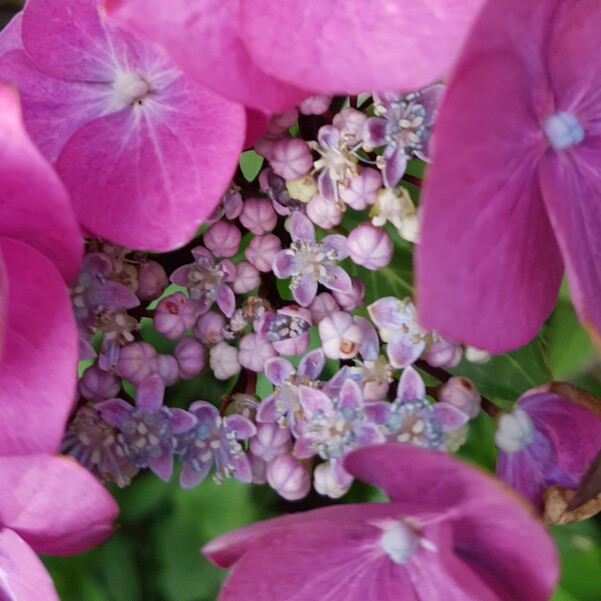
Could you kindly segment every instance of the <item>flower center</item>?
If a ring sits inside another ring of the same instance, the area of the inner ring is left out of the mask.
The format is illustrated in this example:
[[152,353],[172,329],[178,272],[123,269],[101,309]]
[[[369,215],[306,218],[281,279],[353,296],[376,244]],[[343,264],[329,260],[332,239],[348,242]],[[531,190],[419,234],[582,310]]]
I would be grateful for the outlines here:
[[397,522],[391,527],[386,529],[381,536],[380,541],[380,545],[393,562],[399,564],[403,564],[414,555],[421,545],[420,537],[414,530],[401,522]]
[[141,104],[146,97],[150,95],[151,91],[149,83],[138,72],[119,72],[113,84],[114,98],[116,104],[123,108],[137,104]]
[[503,415],[499,420],[495,437],[495,442],[498,448],[507,453],[514,453],[522,450],[532,442],[534,438],[535,428],[530,418],[526,412],[520,408],[516,408],[511,412]]
[[570,113],[561,111],[551,116],[543,123],[543,128],[551,146],[556,150],[564,150],[583,141],[585,134],[584,130],[577,117]]

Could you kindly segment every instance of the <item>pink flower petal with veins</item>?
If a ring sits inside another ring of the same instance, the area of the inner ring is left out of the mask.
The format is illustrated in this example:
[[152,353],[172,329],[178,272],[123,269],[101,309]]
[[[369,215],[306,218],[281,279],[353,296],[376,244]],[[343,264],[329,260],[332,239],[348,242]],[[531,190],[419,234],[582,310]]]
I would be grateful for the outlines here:
[[108,14],[118,23],[164,47],[176,63],[200,82],[226,97],[252,107],[273,112],[282,112],[303,100],[310,92],[298,88],[296,82],[286,83],[274,78],[254,63],[240,38],[239,21],[240,0],[107,0],[106,7]]
[[400,90],[413,91],[440,78],[448,71],[465,34],[482,4],[482,0],[435,0],[372,0],[368,5],[358,0],[304,0],[300,2],[274,2],[270,0],[240,0],[242,38],[254,62],[272,75],[292,83],[299,82],[308,88],[324,93],[357,93],[367,90]]
[[42,562],[30,547],[18,534],[7,528],[0,528],[0,599],[8,601],[60,601],[51,579]]
[[70,458],[46,455],[0,456],[0,488],[3,492],[2,502],[0,506],[0,525],[15,531],[21,537],[37,552],[64,555],[80,553],[102,542],[112,534],[114,521],[118,513],[118,506],[106,489],[84,468]]
[[42,452],[55,452],[58,448],[68,416],[75,398],[77,355],[77,339],[76,326],[67,289],[61,275],[50,261],[31,247],[8,238],[0,238],[0,253],[4,260],[10,292],[7,300],[3,358],[0,364],[0,454]]

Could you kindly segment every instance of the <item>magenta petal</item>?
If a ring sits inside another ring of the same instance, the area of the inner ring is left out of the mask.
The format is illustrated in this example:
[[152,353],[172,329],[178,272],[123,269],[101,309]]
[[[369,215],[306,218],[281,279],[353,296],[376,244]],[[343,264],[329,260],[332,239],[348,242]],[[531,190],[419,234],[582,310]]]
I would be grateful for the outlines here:
[[[444,99],[437,125],[433,160],[423,198],[423,221],[420,242],[416,250],[417,301],[420,325],[494,353],[502,353],[524,344],[534,336],[554,306],[562,274],[562,263],[550,224],[544,208],[535,171],[538,153],[544,152],[545,142],[533,106],[538,89],[532,85],[532,75],[513,54],[481,50],[499,29],[498,22],[505,14],[500,6],[490,30],[476,27]],[[470,58],[468,50],[483,57],[478,60]]]
[[24,51],[15,51],[0,57],[0,73],[3,79],[17,85],[22,100],[24,117],[28,132],[46,159],[52,162],[56,160],[66,142],[83,124],[104,114],[110,105],[112,92],[112,87],[109,83],[103,84],[81,81],[69,81],[53,77],[37,67]]
[[95,477],[71,458],[46,455],[0,457],[0,488],[3,492],[2,505],[0,509],[0,523],[18,533],[36,552],[58,555],[68,555],[82,552],[104,541],[113,531],[113,523],[118,513],[118,506],[106,490]]
[[282,112],[298,103],[309,94],[293,85],[282,82],[272,77],[262,70],[253,62],[239,36],[239,0],[204,0],[193,2],[186,0],[108,0],[107,11],[116,21],[164,47],[173,60],[200,82],[226,97],[244,104],[273,112]]
[[546,154],[541,163],[541,183],[544,201],[564,258],[572,299],[580,319],[587,329],[591,330],[598,340],[601,330],[601,264],[598,259],[601,249],[601,184],[595,174],[601,166],[598,154],[601,148],[598,138],[591,140],[585,138],[584,142],[572,151]]
[[461,462],[448,455],[419,448],[411,445],[382,444],[353,451],[345,457],[344,465],[352,475],[370,484],[380,487],[409,513],[453,513],[455,536],[454,546],[463,558],[471,558],[479,574],[489,582],[496,582],[496,587],[505,594],[499,598],[515,601],[548,601],[558,577],[558,556],[551,539],[528,505],[524,504],[509,490],[488,474]]
[[27,52],[40,68],[58,78],[95,82],[103,82],[112,81],[117,65],[115,57],[123,55],[123,45],[122,36],[112,36],[109,31],[101,22],[99,11],[100,0],[65,0],[57,3],[53,0],[28,0],[23,13],[22,31],[23,43]]
[[22,12],[20,12],[14,16],[8,24],[4,27],[0,33],[0,57],[8,52],[15,50],[21,50],[23,49],[21,36]]
[[163,404],[165,386],[163,380],[160,375],[154,374],[142,381],[137,390],[136,397],[136,406],[146,412],[155,413],[159,411]]
[[8,303],[8,283],[6,269],[1,253],[0,254],[0,363],[2,360],[4,339],[6,327],[6,319]]
[[33,247],[54,262],[65,278],[71,282],[78,273],[83,248],[82,237],[65,188],[50,165],[43,159],[25,131],[22,121],[18,95],[12,87],[3,84],[0,88],[0,153],[0,235],[20,240]]
[[[180,77],[153,103],[101,117],[88,123],[77,131],[64,148],[57,162],[57,168],[72,196],[73,204],[81,222],[92,232],[129,247],[165,250],[180,246],[193,236],[201,222],[209,215],[219,201],[235,170],[242,145],[244,132],[244,113],[242,107],[228,103],[206,91],[193,87]],[[94,165],[99,177],[90,177],[89,165]]]
[[174,461],[173,454],[166,452],[159,457],[151,460],[147,463],[150,469],[165,482],[169,481],[173,472]]
[[269,0],[242,0],[241,5],[243,38],[251,55],[261,67],[285,81],[297,82],[322,93],[358,93],[365,90],[398,90],[413,91],[440,78],[452,63],[462,39],[481,5],[481,0],[467,0],[458,4],[455,0],[438,0],[434,9],[431,3],[423,0],[404,0],[391,3],[384,0],[371,1],[368,10],[359,0],[305,0],[301,2],[273,2]]
[[35,250],[17,241],[0,238],[0,254],[4,259],[9,287],[8,303],[4,336],[4,347],[0,370],[0,454],[39,452],[55,452],[58,448],[75,396],[78,355],[78,337],[70,300],[64,281],[53,264]]
[[7,601],[60,601],[50,577],[43,564],[31,548],[18,534],[7,528],[1,528],[0,533],[0,584],[0,599]]
[[386,119],[375,117],[367,119],[364,127],[363,136],[365,142],[374,148],[385,145],[387,141],[386,136],[388,123]]
[[219,287],[217,298],[216,300],[217,304],[223,313],[228,317],[232,317],[235,311],[236,307],[236,300],[235,295],[232,289],[224,284]]
[[386,164],[383,171],[383,181],[385,186],[389,188],[394,188],[406,171],[407,165],[407,159],[405,149],[402,147],[398,147],[393,152],[386,160]]

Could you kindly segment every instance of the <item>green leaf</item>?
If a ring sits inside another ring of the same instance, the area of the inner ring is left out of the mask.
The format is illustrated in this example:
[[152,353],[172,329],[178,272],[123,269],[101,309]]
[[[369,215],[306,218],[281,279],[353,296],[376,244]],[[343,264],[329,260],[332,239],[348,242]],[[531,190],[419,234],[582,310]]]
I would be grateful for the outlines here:
[[538,337],[527,345],[513,352],[493,357],[487,363],[477,364],[464,360],[450,372],[470,378],[484,396],[504,406],[507,402],[513,402],[522,394],[528,390],[552,380],[552,375],[546,362],[542,340]]
[[262,157],[252,150],[247,151],[242,153],[240,160],[240,168],[246,180],[252,182],[258,175],[262,167],[264,160]]

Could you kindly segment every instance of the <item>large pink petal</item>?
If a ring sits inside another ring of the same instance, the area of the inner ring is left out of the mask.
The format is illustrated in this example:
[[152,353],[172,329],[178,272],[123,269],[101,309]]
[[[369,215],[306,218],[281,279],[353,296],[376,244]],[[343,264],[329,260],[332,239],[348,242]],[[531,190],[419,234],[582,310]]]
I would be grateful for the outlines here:
[[601,70],[595,61],[584,61],[581,57],[589,55],[597,50],[601,25],[601,11],[597,0],[580,0],[576,2],[559,2],[555,18],[556,25],[554,29],[548,52],[548,61],[550,81],[556,100],[556,110],[574,112],[584,125],[588,133],[592,128],[597,134],[601,132],[601,125],[598,118],[601,99]]
[[4,601],[60,601],[51,579],[42,562],[23,539],[12,530],[0,527],[0,598]]
[[0,236],[20,240],[35,248],[54,262],[67,280],[73,280],[77,275],[83,248],[83,241],[65,189],[55,172],[39,153],[29,138],[23,126],[17,92],[12,87],[2,84],[0,93]]
[[178,77],[170,86],[145,101],[144,105],[98,118],[79,129],[66,145],[57,162],[57,168],[72,196],[74,206],[81,223],[95,234],[128,247],[167,250],[180,246],[189,240],[217,204],[235,171],[244,138],[244,111],[241,106],[229,103],[207,91],[193,85],[182,77]]
[[415,90],[438,79],[447,72],[458,50],[459,45],[482,3],[482,0],[438,0],[434,2],[427,0],[373,0],[367,5],[359,0],[304,0],[300,2],[274,2],[270,0],[241,0],[242,29],[245,43],[254,60],[269,73],[289,82],[301,82],[304,86],[323,93],[360,92],[367,90]]
[[558,579],[558,558],[552,540],[534,514],[533,508],[522,503],[521,499],[489,474],[467,465],[448,455],[408,445],[385,444],[356,450],[346,456],[344,464],[346,469],[357,478],[383,489],[391,499],[406,508],[407,514],[446,513],[455,525],[455,548],[463,558],[473,563],[482,577],[493,584],[495,589],[504,591],[505,598],[515,601],[547,601]]
[[100,0],[28,0],[23,11],[22,34],[24,47],[29,55],[39,67],[53,76],[69,80],[96,82],[113,82],[117,61],[122,58],[125,42],[120,35],[116,35],[102,23],[99,11]]
[[0,33],[0,56],[12,50],[22,49],[21,32],[22,12],[14,16],[10,22],[4,28]]
[[4,340],[6,325],[6,318],[8,302],[8,283],[5,265],[2,256],[0,252],[0,363],[2,359]]
[[23,51],[13,51],[0,57],[0,78],[15,84],[19,91],[23,108],[23,118],[29,134],[41,152],[49,161],[54,162],[67,141],[83,124],[106,113],[111,101],[112,89],[109,84],[90,82],[75,82],[53,77],[40,70]]
[[[536,175],[537,163],[547,144],[537,116],[542,108],[548,108],[549,100],[539,81],[533,78],[537,73],[536,64],[530,68],[530,60],[513,53],[513,29],[509,40],[499,39],[495,29],[504,18],[496,9],[485,11],[487,18],[478,23],[452,80],[439,115],[433,159],[423,197],[423,227],[416,255],[416,269],[418,314],[422,326],[495,353],[505,352],[522,345],[534,336],[554,306],[562,274],[562,263],[542,200]],[[499,5],[516,4],[515,0],[500,0]],[[492,25],[490,11],[497,20]],[[533,38],[538,34],[533,24]]]
[[68,293],[63,279],[53,264],[37,251],[20,242],[0,237],[0,253],[4,259],[9,287],[4,338],[4,349],[0,367],[0,455],[39,452],[55,452],[58,448],[75,395],[78,356],[76,326]]
[[600,137],[587,137],[581,144],[562,151],[548,152],[541,163],[541,183],[545,204],[565,261],[572,299],[581,321],[591,332],[596,341],[601,341],[601,264],[599,258],[601,254],[601,162],[600,158],[601,142]]
[[109,493],[92,474],[71,458],[47,455],[29,455],[0,457],[0,488],[3,492],[0,514],[0,523],[18,533],[36,552],[60,555],[80,553],[102,542],[112,534],[114,521],[118,513],[118,506]]
[[173,60],[202,83],[226,97],[249,106],[274,112],[282,112],[299,102],[310,93],[271,77],[253,62],[239,36],[239,0],[110,0],[105,4],[109,15],[135,32],[165,47]]

